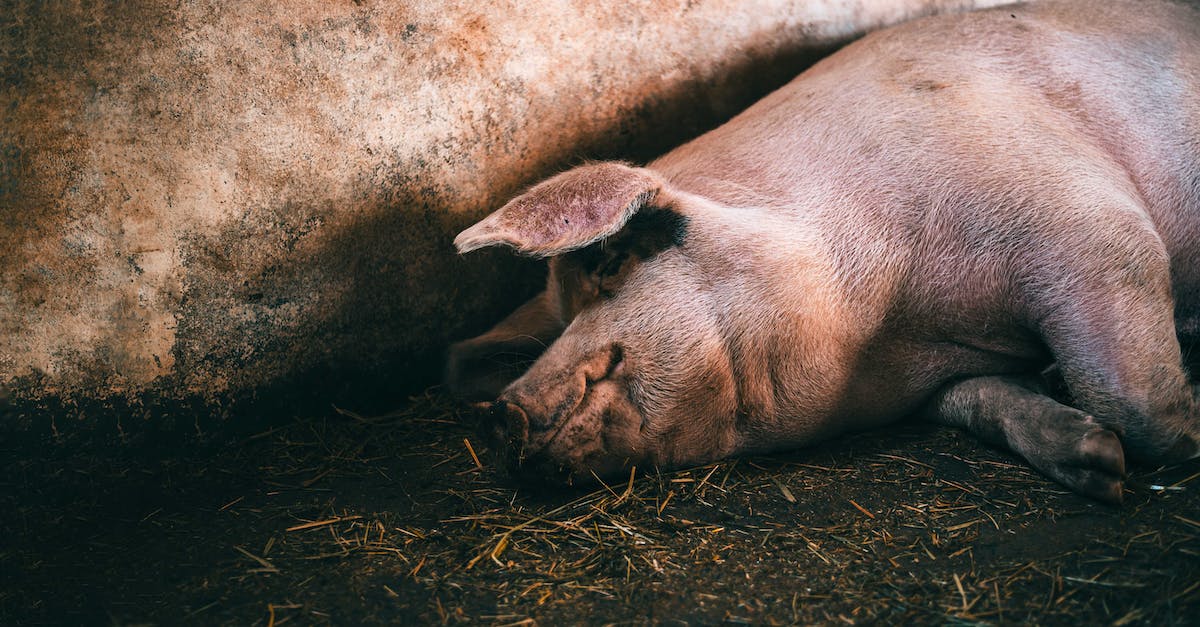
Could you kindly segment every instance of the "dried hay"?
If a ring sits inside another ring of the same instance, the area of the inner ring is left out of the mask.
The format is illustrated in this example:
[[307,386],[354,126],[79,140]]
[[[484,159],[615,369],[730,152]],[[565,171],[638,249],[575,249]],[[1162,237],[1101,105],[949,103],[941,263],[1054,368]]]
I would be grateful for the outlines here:
[[[1048,623],[1189,624],[1200,614],[1200,473],[1197,464],[1136,470],[1124,506],[1114,509],[1067,493],[1008,454],[981,446],[964,433],[923,425],[908,425],[783,455],[732,460],[675,472],[645,471],[585,490],[535,491],[510,483],[446,399],[430,393],[398,412],[369,418],[341,408],[320,420],[295,422],[252,437],[213,461],[202,475],[232,474],[216,495],[184,480],[187,506],[162,505],[169,514],[152,514],[173,547],[185,537],[196,543],[177,565],[153,564],[162,546],[132,560],[141,568],[178,568],[184,575],[167,590],[157,590],[145,577],[107,591],[114,597],[150,596],[154,601],[109,605],[113,620],[246,624],[402,622],[506,624],[639,623],[824,624],[878,622],[977,624]],[[0,608],[21,610],[12,595],[0,598]],[[104,577],[119,579],[126,573],[115,565]]]

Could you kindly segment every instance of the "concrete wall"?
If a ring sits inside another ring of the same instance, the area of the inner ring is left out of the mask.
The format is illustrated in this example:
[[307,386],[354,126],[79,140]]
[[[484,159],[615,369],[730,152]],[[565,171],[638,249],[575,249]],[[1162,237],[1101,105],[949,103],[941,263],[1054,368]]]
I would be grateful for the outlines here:
[[820,51],[874,26],[974,2],[967,0],[701,0],[606,2],[293,1],[289,2],[136,0],[132,2],[14,0],[0,9],[0,380],[10,405],[34,402],[181,400],[220,405],[272,390],[281,394],[372,390],[399,396],[438,378],[438,355],[448,340],[478,331],[534,290],[538,270],[501,252],[456,258],[449,242],[455,233],[537,178],[588,157],[649,158],[725,119],[802,69]]

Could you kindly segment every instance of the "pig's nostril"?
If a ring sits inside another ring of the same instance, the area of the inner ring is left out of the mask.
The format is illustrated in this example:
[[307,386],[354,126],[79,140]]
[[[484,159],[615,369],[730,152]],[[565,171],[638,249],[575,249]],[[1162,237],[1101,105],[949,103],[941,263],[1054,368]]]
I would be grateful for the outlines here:
[[513,451],[520,451],[523,447],[528,438],[529,420],[525,411],[515,404],[502,399],[492,404],[489,419],[489,427],[501,442],[505,443]]

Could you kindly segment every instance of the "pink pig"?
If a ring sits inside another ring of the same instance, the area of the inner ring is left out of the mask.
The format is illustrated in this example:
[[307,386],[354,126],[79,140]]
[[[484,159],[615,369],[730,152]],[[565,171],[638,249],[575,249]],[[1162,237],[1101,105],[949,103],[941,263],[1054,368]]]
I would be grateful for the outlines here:
[[1200,13],[1179,4],[1148,2],[1052,2],[923,19],[868,36],[826,59],[727,123],[642,168],[610,162],[581,166],[539,184],[456,237],[459,252],[502,244],[551,261],[548,288],[484,335],[451,347],[449,382],[464,395],[496,399],[486,417],[518,473],[554,480],[606,476],[631,467],[679,467],[744,453],[797,447],[916,414],[961,427],[1016,452],[1044,473],[1079,493],[1114,503],[1121,500],[1126,457],[1160,464],[1195,457],[1200,449],[1200,410],[1180,350],[1200,340]]

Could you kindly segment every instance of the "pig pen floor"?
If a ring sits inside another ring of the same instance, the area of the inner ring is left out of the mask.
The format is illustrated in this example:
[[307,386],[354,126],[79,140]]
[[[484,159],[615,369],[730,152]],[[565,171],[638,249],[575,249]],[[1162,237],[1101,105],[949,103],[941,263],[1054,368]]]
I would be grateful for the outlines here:
[[512,485],[489,465],[476,438],[444,399],[430,394],[389,415],[366,417],[342,410],[246,436],[197,438],[181,450],[135,443],[114,447],[47,442],[0,445],[0,624],[232,625],[385,624],[748,624],[933,623],[946,624],[1200,624],[1200,463],[1135,470],[1124,506],[1112,508],[1066,493],[1006,453],[985,447],[958,431],[919,424],[849,437],[803,451],[724,462],[678,472],[649,474],[591,489],[538,491]]

